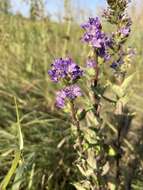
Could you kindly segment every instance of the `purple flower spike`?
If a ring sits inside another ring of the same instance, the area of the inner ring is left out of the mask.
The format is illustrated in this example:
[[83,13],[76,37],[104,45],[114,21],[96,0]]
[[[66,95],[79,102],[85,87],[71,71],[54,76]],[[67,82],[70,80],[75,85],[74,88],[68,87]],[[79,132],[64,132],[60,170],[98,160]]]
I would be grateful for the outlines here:
[[81,90],[77,85],[70,85],[72,86],[68,86],[61,90],[57,92],[56,97],[56,106],[60,108],[63,108],[65,106],[66,100],[73,100],[78,97],[82,95]]
[[89,21],[88,22],[81,25],[82,28],[86,30],[91,30],[93,28],[101,29],[102,27],[100,21],[98,17],[94,18],[89,18]]
[[79,79],[83,74],[83,72],[77,64],[73,62],[71,58],[64,58],[66,59],[59,58],[61,59],[56,59],[52,65],[51,64],[52,68],[52,69],[48,71],[48,73],[52,81],[57,82],[62,79],[67,79],[68,81],[71,80],[73,81]]
[[87,43],[95,49],[97,50],[99,56],[103,58],[104,58],[105,61],[108,56],[107,55],[107,48],[110,48],[112,45],[112,39],[108,37],[107,36],[102,30],[102,27],[98,17],[94,18],[89,18],[88,22],[84,24],[81,26],[85,31],[85,32],[82,38],[82,41]]

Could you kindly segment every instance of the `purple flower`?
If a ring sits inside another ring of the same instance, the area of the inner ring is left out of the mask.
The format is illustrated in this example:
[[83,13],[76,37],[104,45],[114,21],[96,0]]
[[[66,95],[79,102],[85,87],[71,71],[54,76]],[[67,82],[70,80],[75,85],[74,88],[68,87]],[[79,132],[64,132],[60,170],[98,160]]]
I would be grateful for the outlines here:
[[66,100],[73,100],[78,97],[82,95],[81,90],[77,85],[70,85],[72,86],[68,86],[61,90],[57,92],[56,97],[56,106],[60,108],[63,108],[65,106]]
[[83,72],[77,64],[73,62],[71,58],[64,58],[66,59],[59,58],[61,59],[56,59],[52,65],[51,64],[52,69],[48,71],[48,73],[52,81],[57,82],[62,79],[67,79],[69,81],[74,81],[80,78],[83,74]]
[[95,28],[96,29],[101,29],[102,27],[100,21],[98,17],[94,18],[89,18],[88,22],[81,25],[82,28],[88,31],[90,31]]
[[120,34],[124,37],[127,37],[128,36],[130,32],[130,28],[128,27],[124,27],[119,30]]
[[110,67],[113,69],[116,69],[118,66],[117,62],[113,62]]
[[83,41],[81,42],[85,42],[89,43],[91,41],[92,37],[92,35],[91,35],[86,32],[85,34],[84,32],[84,34],[81,40]]
[[110,67],[111,67],[111,68],[116,70],[118,68],[124,63],[123,60],[119,60],[117,61],[112,63]]
[[84,24],[81,25],[81,26],[85,31],[84,36],[83,34],[82,41],[85,42],[90,43],[93,47],[97,48],[101,48],[102,47],[103,39],[105,36],[105,35],[102,31],[102,27],[98,17],[94,18],[89,18],[88,22]]
[[89,18],[88,22],[86,23],[81,25],[81,26],[85,31],[85,32],[82,38],[82,41],[87,43],[97,50],[98,55],[106,60],[107,54],[107,48],[111,47],[112,46],[112,42],[111,38],[107,37],[107,35],[102,31],[102,27],[98,17],[94,18]]
[[66,86],[65,91],[67,98],[72,100],[76,98],[77,97],[82,95],[80,88],[76,85],[72,85],[67,87]]
[[90,58],[89,57],[86,63],[87,67],[92,68],[96,67],[97,64],[94,59]]
[[63,108],[65,104],[66,94],[64,90],[63,89],[59,91],[56,93],[56,106],[60,108]]
[[104,58],[105,61],[109,61],[111,57],[111,55],[107,53],[105,53]]

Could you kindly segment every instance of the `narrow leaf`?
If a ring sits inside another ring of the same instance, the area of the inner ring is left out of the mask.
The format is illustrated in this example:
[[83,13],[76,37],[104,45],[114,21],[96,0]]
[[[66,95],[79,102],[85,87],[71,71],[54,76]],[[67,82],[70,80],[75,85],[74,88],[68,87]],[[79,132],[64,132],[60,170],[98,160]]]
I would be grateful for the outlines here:
[[19,145],[19,149],[22,150],[23,150],[23,136],[22,135],[20,121],[19,116],[18,107],[16,99],[16,97],[14,97],[15,105],[16,109],[17,123],[18,131]]
[[6,190],[6,188],[10,181],[12,176],[13,176],[14,173],[16,169],[20,159],[21,152],[18,150],[17,152],[16,150],[14,161],[13,159],[12,165],[6,176],[2,182],[0,186],[0,189],[2,190]]
[[132,74],[126,78],[121,86],[121,88],[123,89],[124,93],[130,85],[130,84],[134,78],[136,74],[137,73],[134,73]]

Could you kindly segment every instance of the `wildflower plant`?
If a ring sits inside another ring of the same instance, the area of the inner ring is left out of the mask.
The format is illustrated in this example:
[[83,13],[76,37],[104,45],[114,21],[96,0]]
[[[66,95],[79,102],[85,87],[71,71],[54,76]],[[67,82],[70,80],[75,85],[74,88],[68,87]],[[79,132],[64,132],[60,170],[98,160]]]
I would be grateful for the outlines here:
[[[109,142],[107,136],[105,133],[105,127],[108,123],[107,120],[102,113],[102,102],[107,101],[113,108],[112,115],[117,121],[122,119],[122,115],[124,115],[124,109],[129,99],[129,95],[127,90],[134,76],[134,74],[127,76],[131,59],[134,54],[133,49],[126,49],[124,45],[130,35],[131,29],[131,20],[127,14],[126,9],[128,4],[128,0],[107,0],[108,6],[107,10],[104,11],[103,16],[109,23],[116,26],[116,30],[109,34],[104,32],[102,24],[99,18],[91,18],[85,23],[81,25],[84,33],[81,39],[82,43],[85,43],[90,49],[88,56],[87,56],[85,72],[70,58],[68,57],[57,59],[52,63],[51,68],[48,73],[52,81],[56,83],[60,83],[62,87],[58,92],[56,92],[55,104],[58,108],[62,109],[69,105],[70,109],[72,127],[73,125],[78,133],[71,132],[75,137],[75,143],[74,147],[77,152],[77,159],[74,164],[77,169],[78,177],[77,181],[73,183],[77,190],[93,190],[124,189],[128,185],[126,181],[123,180],[124,177],[121,171],[121,167],[120,163],[124,154],[121,143],[122,124],[118,122],[116,129],[112,128],[116,133],[114,138],[114,142]],[[80,78],[82,83],[83,79],[88,81],[89,86],[87,98],[85,95],[85,91],[81,90],[78,84]],[[82,109],[79,109],[76,103],[76,99],[81,96],[87,100],[88,106]],[[104,67],[111,71],[113,80],[104,76]],[[105,95],[105,92],[109,87],[114,95],[114,99]],[[87,72],[92,68],[92,74]]]

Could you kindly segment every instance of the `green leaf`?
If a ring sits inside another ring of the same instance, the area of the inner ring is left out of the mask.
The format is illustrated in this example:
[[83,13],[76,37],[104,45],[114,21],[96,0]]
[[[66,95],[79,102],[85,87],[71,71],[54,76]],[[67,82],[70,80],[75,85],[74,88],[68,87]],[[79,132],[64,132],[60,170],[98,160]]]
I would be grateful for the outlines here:
[[117,96],[119,98],[120,98],[124,96],[124,92],[121,86],[120,86],[110,83],[110,86],[112,90]]
[[116,189],[116,185],[110,182],[108,184],[110,190],[115,190]]
[[110,168],[109,162],[105,162],[107,163],[102,167],[102,171],[101,175],[103,176],[107,174]]
[[22,176],[23,176],[25,164],[21,162],[20,164],[19,162],[19,167],[17,168],[16,173],[14,180],[14,182],[12,186],[12,190],[19,190],[20,188],[20,186],[23,180]]
[[84,188],[81,184],[77,182],[78,183],[73,183],[74,187],[78,190],[86,190],[86,188]]
[[96,169],[97,167],[96,157],[93,149],[89,149],[88,151],[88,155],[87,162],[92,169]]
[[111,147],[110,146],[108,153],[109,156],[116,156],[116,154],[115,150]]
[[113,126],[106,118],[105,122],[106,121],[108,127],[109,127],[117,136],[118,132],[115,126]]
[[88,143],[92,144],[96,144],[97,142],[96,134],[95,131],[92,130],[88,128],[87,128],[82,131],[84,131],[84,135],[85,141],[86,139]]
[[99,155],[101,149],[100,145],[96,145],[95,147],[96,155]]
[[16,99],[16,97],[14,97],[15,105],[16,109],[17,123],[18,131],[19,145],[19,149],[22,150],[23,150],[23,136],[22,135],[20,121],[19,116],[18,107]]
[[7,139],[14,140],[15,136],[9,133],[8,132],[1,129],[0,131],[0,135],[4,137],[6,138],[4,139]]
[[91,176],[94,172],[93,169],[89,168],[85,171],[81,166],[77,164],[77,166],[79,170],[83,176],[87,177]]
[[13,176],[14,173],[16,169],[20,159],[21,154],[20,150],[17,150],[15,154],[15,157],[12,163],[12,165],[6,176],[2,182],[1,181],[0,189],[2,190],[6,190],[6,188],[10,181],[12,176]]
[[120,98],[124,96],[124,92],[122,88],[121,87],[117,85],[114,85],[111,87],[115,94]]
[[58,144],[57,147],[59,149],[64,145],[67,139],[65,136]]
[[83,176],[87,176],[86,172],[81,166],[77,164],[78,165],[76,165]]
[[84,119],[88,111],[84,110],[81,111],[81,112],[77,114],[78,120],[80,121]]
[[33,182],[34,173],[35,169],[35,163],[33,163],[32,168],[30,175],[30,177],[28,185],[28,190],[31,190]]
[[89,68],[86,70],[88,75],[90,76],[94,76],[95,74],[95,69],[93,68]]
[[133,94],[129,93],[128,94],[121,98],[120,99],[119,101],[122,102],[123,106],[125,106],[129,101],[132,95]]
[[130,84],[133,80],[136,74],[137,73],[134,73],[132,74],[124,80],[124,81],[121,86],[121,87],[124,92],[125,94],[125,92],[130,85]]
[[126,139],[124,139],[124,142],[128,147],[131,151],[134,151],[134,148],[132,144]]

